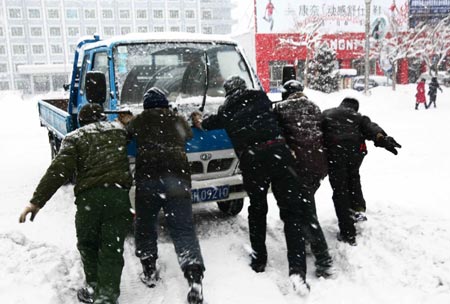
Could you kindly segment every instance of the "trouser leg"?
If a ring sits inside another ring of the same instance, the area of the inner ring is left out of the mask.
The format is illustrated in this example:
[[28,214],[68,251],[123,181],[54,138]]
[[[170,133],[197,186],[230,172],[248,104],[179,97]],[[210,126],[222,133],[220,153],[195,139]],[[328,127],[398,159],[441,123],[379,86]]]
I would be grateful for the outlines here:
[[329,179],[333,192],[333,200],[340,230],[340,234],[347,236],[355,236],[356,233],[354,225],[354,222],[351,211],[351,198],[349,192],[349,178],[347,168],[343,166],[337,166],[334,161],[329,161]]
[[364,198],[361,185],[360,176],[359,170],[363,160],[363,156],[357,155],[352,163],[349,168],[349,194],[351,197],[351,209],[356,212],[366,212],[366,202]]
[[101,209],[95,200],[92,199],[90,195],[86,193],[81,193],[76,200],[77,210],[75,218],[77,241],[77,247],[80,254],[86,281],[88,285],[94,288],[97,284],[97,276],[98,254],[100,243],[101,219]]
[[274,152],[275,159],[269,160],[272,166],[270,168],[271,176],[272,190],[280,210],[280,217],[284,223],[284,230],[287,247],[287,254],[289,266],[289,274],[298,274],[305,278],[306,274],[306,260],[304,234],[302,230],[302,225],[307,221],[305,211],[305,203],[303,195],[300,190],[298,177],[294,169],[295,163],[288,149],[281,149]]
[[99,249],[98,276],[98,283],[95,292],[95,304],[115,304],[120,294],[120,286],[122,270],[124,265],[123,254],[124,241],[130,225],[131,221],[130,205],[129,200],[128,191],[120,190],[114,190],[106,189],[103,197],[105,204],[103,208],[103,212],[101,230],[101,245]]
[[162,203],[161,198],[158,194],[158,189],[157,184],[150,181],[142,182],[136,184],[136,198],[135,209],[136,213],[135,226],[135,232],[136,256],[142,260],[148,258],[157,259],[158,255],[157,241],[158,237],[158,215]]
[[164,179],[164,185],[166,189],[167,198],[163,205],[166,222],[178,257],[178,261],[183,272],[185,272],[188,267],[194,265],[199,265],[204,271],[204,264],[198,239],[195,230],[192,213],[192,206],[189,183],[178,179]]
[[267,250],[265,245],[267,220],[266,218],[268,210],[267,195],[269,184],[262,167],[258,164],[255,163],[245,167],[242,171],[244,188],[249,196],[250,202],[248,209],[249,236],[255,260],[262,264],[265,264],[267,260]]

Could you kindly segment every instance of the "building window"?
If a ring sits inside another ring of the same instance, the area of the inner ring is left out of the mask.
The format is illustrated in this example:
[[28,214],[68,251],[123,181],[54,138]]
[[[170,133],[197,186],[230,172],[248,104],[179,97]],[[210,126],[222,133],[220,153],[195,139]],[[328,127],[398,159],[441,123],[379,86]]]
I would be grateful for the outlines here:
[[7,81],[0,81],[0,90],[9,90],[9,82]]
[[163,17],[163,10],[153,10],[153,15],[154,19],[162,19]]
[[42,27],[31,27],[30,30],[30,35],[34,37],[39,37],[43,36],[43,31]]
[[196,31],[196,27],[194,26],[186,26],[186,32],[191,33],[195,33]]
[[57,37],[61,36],[61,28],[59,27],[50,27],[49,29],[49,33],[51,37]]
[[211,20],[212,18],[212,11],[210,10],[203,10],[202,13],[202,19],[205,20]]
[[31,93],[30,86],[30,84],[28,80],[18,80],[14,83],[16,84],[16,89],[19,90],[20,90],[26,93]]
[[104,35],[111,36],[115,34],[115,28],[111,26],[104,27],[104,31],[103,29]]
[[6,73],[8,72],[7,65],[6,63],[0,63],[0,73]]
[[164,32],[164,27],[162,26],[154,26],[154,32]]
[[110,9],[105,9],[103,10],[102,11],[102,18],[105,19],[113,19],[113,11]]
[[95,9],[85,9],[84,13],[85,19],[96,19],[96,13]]
[[59,10],[57,9],[49,9],[47,10],[48,16],[48,18],[51,19],[59,19],[60,17]]
[[186,9],[185,14],[186,19],[194,19],[195,17],[195,11],[193,10],[187,10]]
[[1,38],[4,34],[3,29],[3,27],[0,27],[0,36]]
[[32,45],[32,53],[35,54],[44,54],[44,45]]
[[131,32],[131,27],[127,26],[123,26],[125,27],[121,27],[121,34],[124,35],[125,35]]
[[12,50],[14,55],[25,55],[25,45],[13,45],[13,49]]
[[11,27],[11,36],[14,37],[23,37],[24,35],[24,28],[22,27],[15,26],[17,27]]
[[0,45],[0,55],[6,55],[6,47],[4,45]]
[[180,32],[180,27],[178,26],[172,26],[171,28],[170,26],[170,31],[173,32]]
[[97,27],[86,27],[86,34],[89,35],[94,35],[97,31]]
[[174,19],[179,19],[179,11],[177,10],[169,10],[169,18]]
[[148,31],[148,27],[146,26],[138,26],[137,31],[140,33],[147,33]]
[[147,16],[147,10],[139,9],[136,12],[136,18],[139,19],[145,19],[149,18]]
[[33,76],[33,80],[34,88],[35,92],[46,92],[50,91],[50,81],[49,76]]
[[19,8],[9,8],[9,18],[12,19],[22,19],[22,10]]
[[77,45],[75,44],[70,44],[69,47],[69,52],[74,53],[77,47]]
[[63,52],[62,46],[58,44],[53,44],[49,47],[51,47],[51,53],[54,54],[62,54]]
[[68,28],[67,32],[68,36],[74,37],[72,36],[79,36],[80,31],[79,27],[68,27]]
[[40,9],[36,8],[31,8],[33,9],[28,9],[28,18],[31,19],[39,19],[41,18],[41,14]]
[[120,10],[119,13],[119,18],[122,19],[130,19],[130,10]]
[[212,27],[210,26],[204,26],[202,29],[202,33],[205,34],[212,34]]
[[78,9],[76,8],[68,8],[70,9],[66,9],[66,18],[68,19],[72,19],[72,20],[80,18],[78,16]]

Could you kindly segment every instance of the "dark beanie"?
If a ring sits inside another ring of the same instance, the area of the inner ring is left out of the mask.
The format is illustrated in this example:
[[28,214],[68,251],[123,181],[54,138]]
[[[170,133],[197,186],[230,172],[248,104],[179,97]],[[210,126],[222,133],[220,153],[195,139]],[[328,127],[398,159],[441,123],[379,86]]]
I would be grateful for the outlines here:
[[144,94],[143,101],[143,105],[144,109],[159,108],[168,108],[169,106],[168,101],[164,92],[160,89],[156,87],[152,87]]
[[359,103],[357,99],[353,98],[346,97],[348,98],[344,98],[340,105],[340,107],[342,107],[352,109],[356,112],[358,111],[359,107]]
[[92,123],[100,121],[103,121],[107,119],[106,115],[104,113],[103,107],[98,104],[91,103],[84,105],[80,110],[79,115],[78,113],[78,118],[80,126],[83,126]]

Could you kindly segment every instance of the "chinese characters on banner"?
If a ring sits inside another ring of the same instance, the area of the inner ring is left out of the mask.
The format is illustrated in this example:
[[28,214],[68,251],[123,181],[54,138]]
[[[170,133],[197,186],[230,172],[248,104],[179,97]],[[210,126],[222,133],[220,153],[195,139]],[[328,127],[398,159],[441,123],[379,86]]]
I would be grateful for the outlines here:
[[[299,32],[309,24],[319,21],[323,23],[320,29],[322,33],[353,33],[364,32],[365,20],[365,4],[363,0],[343,0],[339,1],[321,0],[310,1],[306,0],[256,0],[256,19],[257,33],[295,33]],[[378,18],[385,20],[393,20],[396,24],[399,30],[405,30],[408,25],[408,0],[371,0],[371,24]]]

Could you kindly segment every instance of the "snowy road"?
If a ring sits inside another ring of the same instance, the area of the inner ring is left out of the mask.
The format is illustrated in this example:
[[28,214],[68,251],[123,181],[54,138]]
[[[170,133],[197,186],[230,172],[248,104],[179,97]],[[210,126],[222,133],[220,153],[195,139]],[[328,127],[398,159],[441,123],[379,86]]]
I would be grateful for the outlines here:
[[[224,217],[213,204],[195,206],[195,220],[207,269],[204,282],[206,304],[343,303],[450,303],[450,175],[449,144],[450,88],[444,88],[444,93],[438,95],[438,109],[414,111],[415,85],[398,87],[395,93],[389,88],[375,88],[369,98],[349,90],[328,95],[306,90],[307,95],[324,109],[337,105],[344,96],[351,94],[361,100],[360,112],[369,116],[404,146],[397,156],[368,144],[369,151],[361,170],[363,189],[368,207],[368,222],[359,225],[358,247],[350,247],[336,241],[337,225],[331,198],[331,190],[326,178],[316,197],[319,216],[339,275],[334,281],[314,278],[313,258],[308,254],[308,280],[311,286],[311,294],[302,301],[290,292],[287,277],[287,265],[284,238],[276,204],[271,196],[267,240],[269,255],[269,264],[266,273],[256,274],[248,266],[249,245],[245,210],[235,218]],[[0,105],[4,112],[0,125],[0,201],[0,303],[23,304],[78,304],[74,291],[84,283],[80,261],[76,246],[74,219],[73,191],[71,185],[61,188],[38,215],[34,223],[18,224],[18,216],[48,165],[50,157],[46,131],[39,126],[35,100],[22,100],[19,96],[2,94],[0,98]],[[187,285],[178,267],[173,247],[163,225],[159,247],[162,284],[154,289],[145,288],[139,281],[140,264],[134,256],[132,237],[126,241],[125,264],[122,280],[121,304],[184,304]]]

